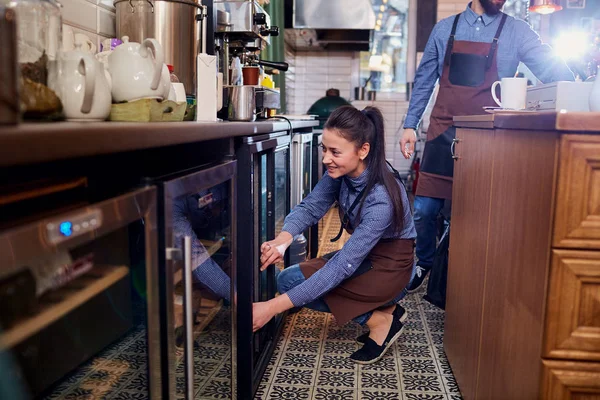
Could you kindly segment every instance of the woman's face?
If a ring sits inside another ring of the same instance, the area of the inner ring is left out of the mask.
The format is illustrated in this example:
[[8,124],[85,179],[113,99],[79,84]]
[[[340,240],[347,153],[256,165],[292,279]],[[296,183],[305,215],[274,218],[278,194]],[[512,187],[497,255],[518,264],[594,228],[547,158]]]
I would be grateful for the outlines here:
[[368,143],[363,144],[361,148],[357,149],[355,144],[345,139],[335,130],[325,129],[323,135],[322,143],[323,151],[323,163],[326,167],[329,174],[333,179],[348,175],[351,177],[357,177],[365,170],[365,163],[363,160],[367,157],[370,147]]

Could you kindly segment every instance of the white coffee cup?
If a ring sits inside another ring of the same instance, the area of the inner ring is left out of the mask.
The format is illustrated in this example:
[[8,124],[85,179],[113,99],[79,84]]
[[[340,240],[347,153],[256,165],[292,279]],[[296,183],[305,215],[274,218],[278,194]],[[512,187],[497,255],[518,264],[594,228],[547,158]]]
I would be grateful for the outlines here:
[[86,35],[81,33],[75,33],[74,37],[74,41],[75,45],[80,44],[81,46],[81,51],[91,54],[95,54],[97,47],[95,43]]
[[[527,84],[527,78],[502,78],[501,81],[497,81],[492,85],[491,90],[492,95],[496,103],[501,107],[505,109],[510,109],[521,110],[526,108]],[[496,94],[496,88],[499,84],[501,87],[501,93],[502,101],[499,100]]]

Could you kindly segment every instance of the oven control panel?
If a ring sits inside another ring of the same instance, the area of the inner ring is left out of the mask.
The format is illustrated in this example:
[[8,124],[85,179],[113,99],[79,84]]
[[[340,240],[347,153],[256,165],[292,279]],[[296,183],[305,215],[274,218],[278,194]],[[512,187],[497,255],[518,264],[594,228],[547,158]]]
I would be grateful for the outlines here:
[[82,235],[99,228],[102,224],[102,211],[99,209],[92,209],[60,219],[58,219],[51,221],[46,224],[46,228],[47,238],[50,243],[56,245],[68,239]]

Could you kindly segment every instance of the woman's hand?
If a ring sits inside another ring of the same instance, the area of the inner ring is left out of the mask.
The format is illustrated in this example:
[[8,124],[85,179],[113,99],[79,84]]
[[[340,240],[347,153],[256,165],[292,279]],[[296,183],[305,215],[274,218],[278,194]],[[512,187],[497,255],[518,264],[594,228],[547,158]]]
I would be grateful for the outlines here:
[[283,294],[272,299],[266,302],[253,303],[253,331],[255,332],[261,328],[271,320],[276,315],[290,309],[294,306],[287,294]]
[[260,329],[272,319],[276,314],[271,306],[270,302],[269,301],[265,302],[259,302],[253,304],[253,333]]
[[286,250],[291,245],[293,238],[290,233],[282,231],[275,239],[264,243],[261,246],[261,266],[259,270],[264,271],[269,265],[274,264],[282,260]]

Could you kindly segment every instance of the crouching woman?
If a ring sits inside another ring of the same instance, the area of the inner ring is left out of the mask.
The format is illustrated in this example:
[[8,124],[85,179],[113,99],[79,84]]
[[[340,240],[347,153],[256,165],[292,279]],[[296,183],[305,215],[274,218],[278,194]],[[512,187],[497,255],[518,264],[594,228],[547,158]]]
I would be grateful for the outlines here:
[[325,124],[323,136],[323,163],[328,170],[315,188],[286,218],[282,232],[273,240],[263,243],[261,247],[261,270],[280,260],[295,236],[319,221],[337,200],[342,226],[335,240],[339,239],[343,229],[352,234],[341,250],[289,267],[280,273],[277,280],[280,296],[266,302],[255,303],[253,309],[254,330],[259,329],[277,314],[294,307],[307,307],[315,310],[332,313],[339,325],[354,321],[369,328],[369,333],[357,338],[364,346],[349,357],[357,363],[368,364],[378,361],[400,335],[407,313],[397,302],[404,296],[413,271],[415,229],[406,191],[397,172],[385,161],[384,119],[379,109],[368,107],[362,111],[350,106],[335,109]]

